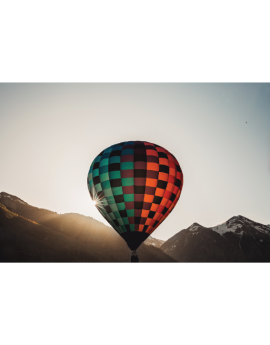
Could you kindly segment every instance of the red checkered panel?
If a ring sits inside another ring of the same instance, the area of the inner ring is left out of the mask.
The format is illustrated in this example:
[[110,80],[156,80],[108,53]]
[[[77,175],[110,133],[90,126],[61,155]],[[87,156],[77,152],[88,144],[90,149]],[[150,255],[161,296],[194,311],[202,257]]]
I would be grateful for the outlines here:
[[151,234],[169,214],[175,206],[180,196],[183,184],[183,175],[179,163],[172,154],[165,149],[157,145],[144,142],[146,149],[147,162],[146,169],[145,191],[143,203],[143,208],[141,212],[140,223],[137,231],[144,231]]

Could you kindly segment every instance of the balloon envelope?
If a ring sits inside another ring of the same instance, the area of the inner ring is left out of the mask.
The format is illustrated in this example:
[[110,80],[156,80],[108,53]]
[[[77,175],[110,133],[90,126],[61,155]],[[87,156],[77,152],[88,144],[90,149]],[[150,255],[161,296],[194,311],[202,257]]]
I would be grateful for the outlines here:
[[166,218],[175,206],[180,196],[183,185],[183,174],[179,164],[175,157],[168,151],[160,146],[152,143],[141,141],[129,141],[113,145],[103,151],[95,158],[90,167],[87,180],[88,187],[91,197],[95,202],[97,207],[100,212],[109,223],[124,239],[131,250],[136,250],[139,246]]

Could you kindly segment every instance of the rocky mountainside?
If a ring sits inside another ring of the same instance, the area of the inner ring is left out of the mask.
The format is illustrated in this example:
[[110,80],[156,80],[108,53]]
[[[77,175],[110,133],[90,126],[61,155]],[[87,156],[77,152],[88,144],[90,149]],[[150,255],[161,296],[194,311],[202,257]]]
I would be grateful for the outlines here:
[[[131,253],[123,239],[117,234],[115,230],[92,218],[73,213],[65,214],[60,215],[54,212],[32,206],[15,196],[2,192],[0,195],[0,261],[9,262],[130,262],[130,257]],[[175,262],[175,260],[166,254],[156,246],[150,245],[142,244],[137,251],[139,256],[140,262]]]
[[270,262],[270,227],[253,221],[242,216],[234,216],[224,223],[211,228],[207,228],[195,223],[188,228],[179,232],[164,243],[161,247],[162,250],[180,262]]
[[150,236],[143,242],[147,245],[151,245],[156,247],[159,248],[161,247],[164,242],[165,244],[165,241],[158,239],[154,238],[151,236]]

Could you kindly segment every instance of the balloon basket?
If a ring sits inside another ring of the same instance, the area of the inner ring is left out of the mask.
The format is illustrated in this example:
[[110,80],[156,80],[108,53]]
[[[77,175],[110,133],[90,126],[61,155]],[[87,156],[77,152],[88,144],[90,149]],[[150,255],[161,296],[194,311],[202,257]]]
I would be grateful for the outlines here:
[[136,250],[134,251],[132,251],[131,256],[131,262],[139,262],[138,254],[137,254]]

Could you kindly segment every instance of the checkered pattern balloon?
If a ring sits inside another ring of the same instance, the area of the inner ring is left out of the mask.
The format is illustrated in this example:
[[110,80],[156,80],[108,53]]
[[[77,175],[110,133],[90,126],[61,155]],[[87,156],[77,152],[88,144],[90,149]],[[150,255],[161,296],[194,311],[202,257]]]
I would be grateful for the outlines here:
[[92,199],[96,202],[96,206],[100,212],[109,223],[124,239],[131,250],[136,250],[139,246],[166,218],[175,206],[180,196],[183,185],[183,174],[179,164],[175,157],[165,149],[158,145],[152,143],[140,141],[129,141],[113,145],[100,153],[94,160],[91,165],[88,175],[87,182],[89,191]]

